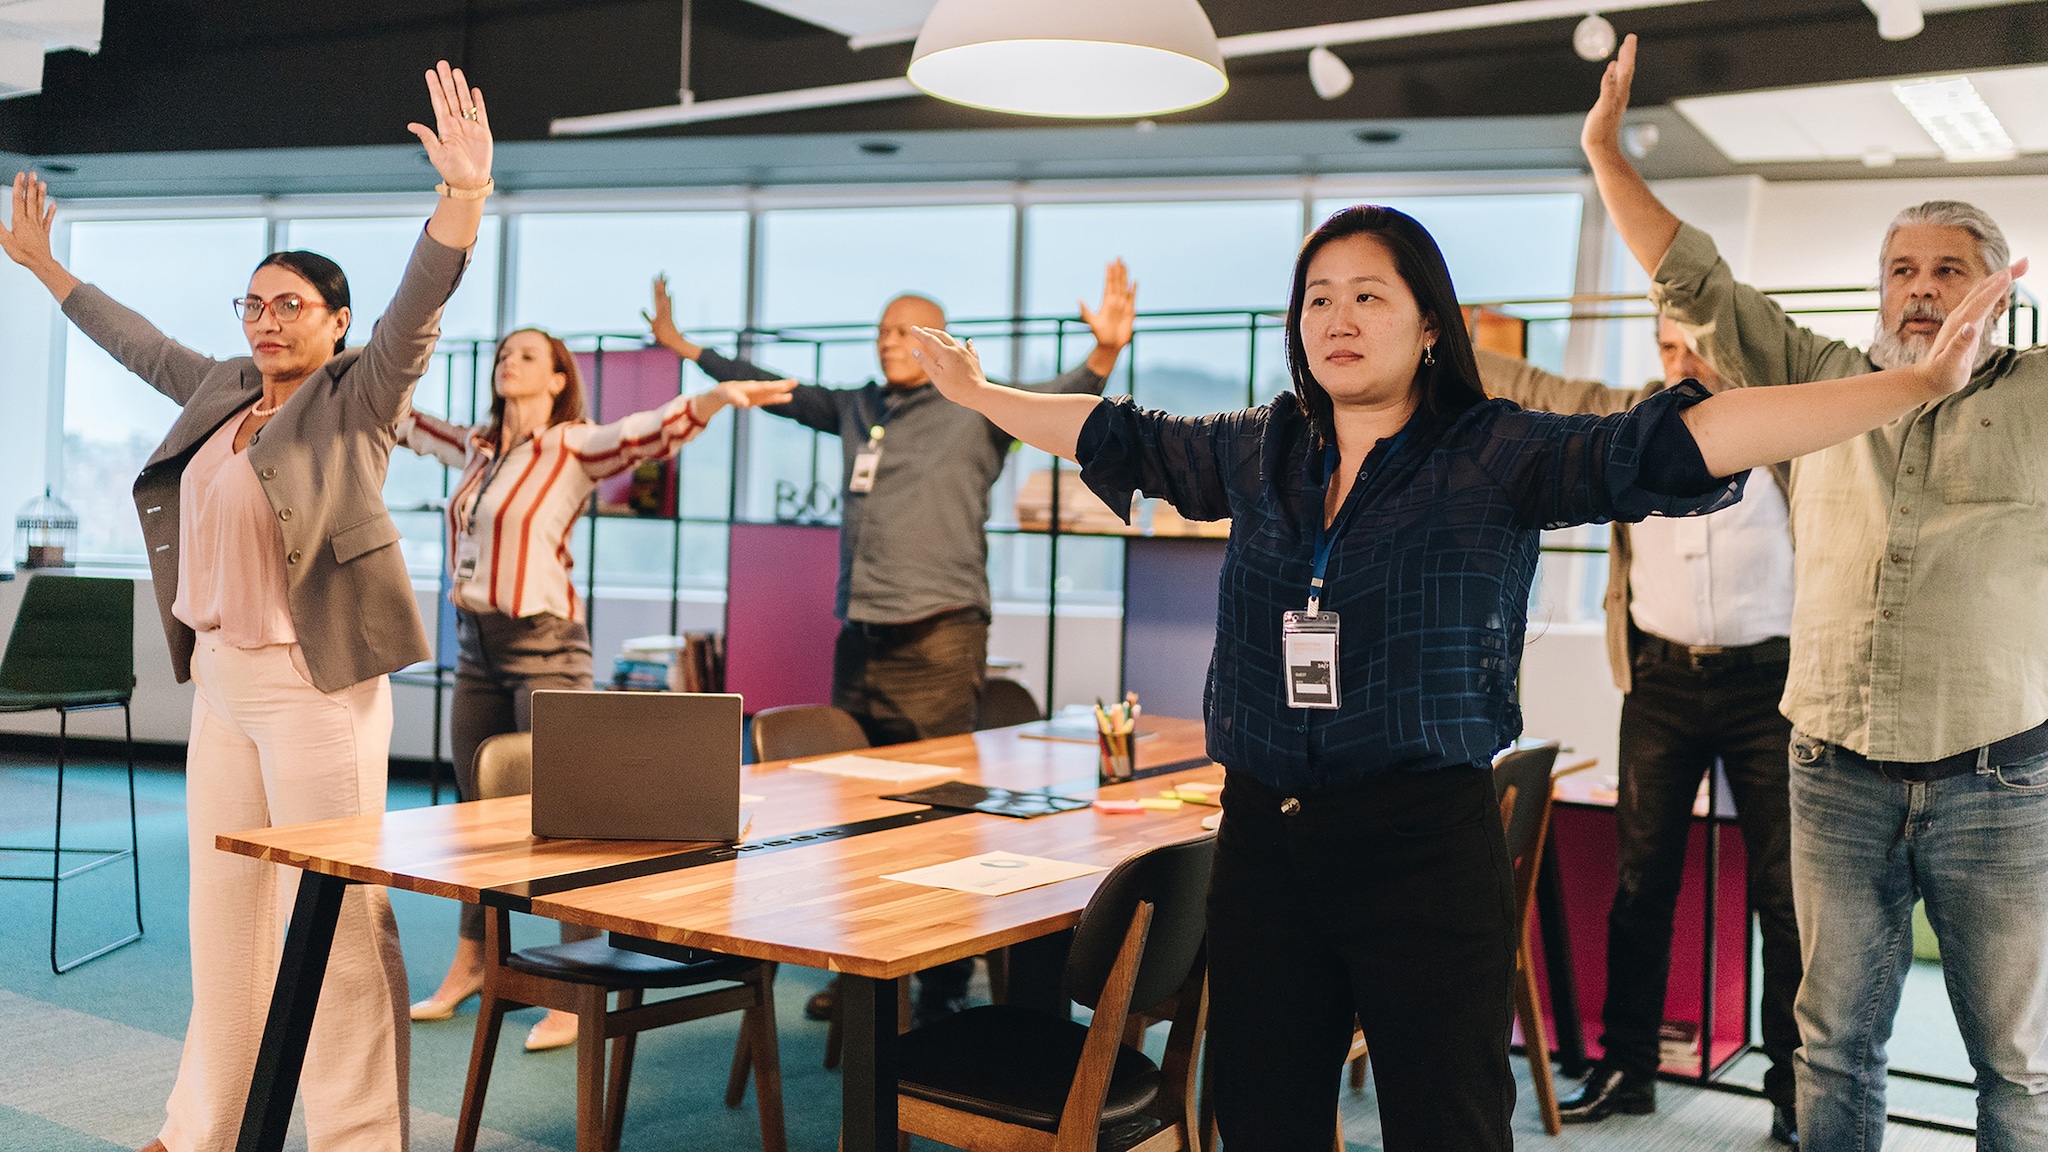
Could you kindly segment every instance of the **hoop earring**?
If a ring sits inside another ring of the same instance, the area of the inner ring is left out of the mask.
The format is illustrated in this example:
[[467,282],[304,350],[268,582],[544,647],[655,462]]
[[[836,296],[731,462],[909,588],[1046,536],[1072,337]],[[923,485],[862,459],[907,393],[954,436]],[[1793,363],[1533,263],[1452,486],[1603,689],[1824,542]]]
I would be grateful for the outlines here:
[[1428,367],[1432,367],[1436,364],[1433,352],[1434,344],[1425,346],[1422,361],[1423,366]]

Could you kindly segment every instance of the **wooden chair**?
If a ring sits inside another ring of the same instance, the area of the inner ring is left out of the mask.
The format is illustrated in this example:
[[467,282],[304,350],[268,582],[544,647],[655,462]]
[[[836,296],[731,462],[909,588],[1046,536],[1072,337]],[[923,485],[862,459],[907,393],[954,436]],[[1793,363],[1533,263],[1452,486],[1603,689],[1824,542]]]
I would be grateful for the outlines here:
[[[135,795],[131,701],[135,683],[133,651],[134,582],[124,579],[37,575],[28,580],[0,665],[0,714],[54,710],[60,721],[56,760],[56,799],[52,846],[0,845],[0,851],[49,856],[49,872],[40,875],[6,874],[0,880],[51,884],[49,966],[58,975],[143,937]],[[68,745],[68,717],[72,712],[112,707],[123,709],[127,754],[129,845],[127,849],[65,847],[63,814]],[[130,861],[134,890],[135,930],[70,960],[60,960],[58,950],[60,899],[64,881],[124,859]],[[88,858],[66,867],[66,856]]]
[[756,762],[823,756],[871,747],[871,741],[857,719],[849,712],[827,705],[792,705],[764,709],[753,716],[752,735]]
[[[1075,929],[1066,975],[1074,999],[1095,1011],[1088,1026],[1014,1006],[980,1006],[909,1032],[898,1041],[899,1125],[903,1131],[980,1152],[1092,1152],[1107,1141],[1130,1152],[1187,1152],[1198,1146],[1196,1058],[1206,1025],[1205,900],[1215,847],[1213,836],[1157,848],[1123,862],[1106,876]],[[1132,1010],[1155,1008],[1170,999],[1177,1004],[1162,1065],[1122,1042]]]
[[[750,1072],[755,1081],[764,1152],[786,1152],[773,993],[777,964],[722,955],[685,963],[610,947],[602,938],[510,951],[510,913],[503,908],[486,908],[485,945],[486,970],[475,1042],[454,1145],[456,1152],[473,1152],[504,1015],[523,1006],[543,1007],[577,1013],[577,1152],[617,1152],[620,1142],[638,1032],[736,1011],[744,1013],[724,1102],[734,1108],[743,1100]],[[530,790],[531,735],[516,733],[493,737],[478,748],[476,763],[479,799],[522,794]],[[731,985],[650,1003],[643,1001],[646,990],[727,983]],[[611,1040],[611,1076],[605,1074],[605,1042]],[[609,993],[619,993],[617,1009],[608,1008]]]
[[[1514,999],[1536,1095],[1546,1133],[1556,1136],[1562,1128],[1548,1041],[1538,995],[1528,931],[1545,840],[1550,826],[1553,793],[1551,775],[1560,747],[1555,741],[1511,750],[1493,765],[1493,778],[1513,870],[1517,942]],[[1363,1088],[1368,1054],[1365,1036],[1355,1029],[1349,1054],[1351,1086]],[[1337,1138],[1337,1152],[1344,1152],[1341,1130]]]
[[1020,682],[1004,677],[990,677],[983,682],[977,696],[975,729],[979,731],[1016,725],[1043,719],[1045,714],[1027,687]]

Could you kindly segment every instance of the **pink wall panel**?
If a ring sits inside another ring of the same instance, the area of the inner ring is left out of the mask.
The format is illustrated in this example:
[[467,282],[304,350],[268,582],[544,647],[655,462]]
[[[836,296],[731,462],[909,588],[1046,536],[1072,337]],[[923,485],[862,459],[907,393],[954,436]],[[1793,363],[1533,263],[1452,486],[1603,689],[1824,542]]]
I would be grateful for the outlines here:
[[[586,398],[596,401],[591,418],[601,423],[614,422],[633,413],[658,407],[678,395],[681,361],[665,348],[652,348],[604,352],[600,385],[598,356],[579,352],[576,357],[586,390]],[[676,515],[673,460],[649,462],[601,481],[597,492],[601,511],[663,517]]]
[[770,706],[830,703],[832,652],[840,625],[833,613],[838,569],[839,529],[830,526],[733,524],[730,535],[727,610],[727,690],[742,694],[749,715]]

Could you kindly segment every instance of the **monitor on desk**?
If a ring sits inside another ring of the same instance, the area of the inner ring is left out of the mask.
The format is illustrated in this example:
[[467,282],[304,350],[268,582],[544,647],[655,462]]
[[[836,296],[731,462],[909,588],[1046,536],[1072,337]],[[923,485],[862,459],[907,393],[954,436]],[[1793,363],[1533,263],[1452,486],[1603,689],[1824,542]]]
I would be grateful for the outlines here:
[[532,693],[532,817],[534,834],[541,837],[735,842],[742,834],[740,803],[742,700],[734,694],[541,690]]

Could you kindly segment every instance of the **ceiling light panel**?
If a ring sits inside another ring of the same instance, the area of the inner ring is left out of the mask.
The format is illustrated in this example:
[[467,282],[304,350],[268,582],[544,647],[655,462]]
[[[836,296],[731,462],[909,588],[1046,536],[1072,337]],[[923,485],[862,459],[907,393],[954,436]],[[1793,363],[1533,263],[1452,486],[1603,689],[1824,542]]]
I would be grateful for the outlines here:
[[865,36],[915,29],[923,24],[936,0],[752,0],[759,5],[849,37]]
[[[1931,78],[1905,78],[1680,99],[1673,105],[1735,163],[1857,161],[1876,154],[1905,160],[1943,158],[1944,150],[1904,104],[1894,87]],[[1972,73],[1968,78],[1985,108],[2003,125],[2017,152],[2048,151],[2048,66]]]
[[1940,148],[1946,159],[1958,162],[2002,161],[2019,155],[2013,139],[1967,77],[1960,76],[1901,82],[1891,86],[1899,101]]

